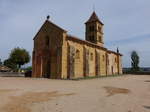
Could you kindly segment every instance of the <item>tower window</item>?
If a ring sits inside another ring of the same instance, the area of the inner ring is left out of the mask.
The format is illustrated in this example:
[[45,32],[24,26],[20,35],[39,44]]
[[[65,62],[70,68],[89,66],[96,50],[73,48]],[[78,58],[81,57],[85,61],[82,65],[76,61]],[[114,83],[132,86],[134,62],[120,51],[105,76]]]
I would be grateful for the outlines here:
[[92,42],[94,42],[94,36],[89,36],[89,40]]
[[89,29],[89,31],[94,31],[94,26],[90,26]]
[[98,26],[98,31],[101,32],[101,28],[102,27]]

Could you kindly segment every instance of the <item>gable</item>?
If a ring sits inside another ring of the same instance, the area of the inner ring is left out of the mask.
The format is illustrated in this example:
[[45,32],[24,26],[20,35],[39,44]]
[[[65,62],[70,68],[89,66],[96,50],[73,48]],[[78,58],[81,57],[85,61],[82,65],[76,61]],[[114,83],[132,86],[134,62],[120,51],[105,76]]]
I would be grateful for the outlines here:
[[58,31],[64,33],[62,32],[67,32],[67,31],[61,28],[55,24],[47,20],[46,20],[37,33],[33,39],[34,40],[38,37],[39,33],[43,32],[44,34],[44,32],[47,33],[48,33],[53,30],[54,31]]

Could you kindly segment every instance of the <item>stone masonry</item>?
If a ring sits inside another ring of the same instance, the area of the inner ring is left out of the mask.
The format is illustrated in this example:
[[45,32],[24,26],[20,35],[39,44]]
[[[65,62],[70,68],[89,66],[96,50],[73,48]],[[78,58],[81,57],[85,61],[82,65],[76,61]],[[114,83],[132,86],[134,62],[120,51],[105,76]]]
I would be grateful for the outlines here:
[[122,62],[121,60],[122,54],[119,53],[119,50],[116,52],[109,50],[108,49],[104,47],[104,38],[103,27],[104,25],[99,19],[95,12],[93,12],[91,16],[87,22],[85,23],[86,27],[86,35],[85,39],[87,40],[82,40],[74,36],[70,35],[67,34],[67,31],[61,28],[47,19],[42,26],[34,38],[33,58],[32,65],[33,66],[32,77],[41,77],[57,79],[70,79],[88,77],[98,76],[102,76],[115,75],[122,74]]

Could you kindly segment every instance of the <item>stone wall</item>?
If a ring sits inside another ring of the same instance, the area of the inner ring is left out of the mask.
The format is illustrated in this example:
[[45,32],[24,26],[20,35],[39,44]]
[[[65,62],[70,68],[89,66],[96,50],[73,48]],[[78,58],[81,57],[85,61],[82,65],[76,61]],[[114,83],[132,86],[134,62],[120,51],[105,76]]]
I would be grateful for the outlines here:
[[[106,53],[107,51],[100,49],[98,49],[89,45],[85,44],[84,44],[81,42],[77,42],[69,40],[67,41],[68,51],[68,57],[67,59],[68,63],[66,63],[67,65],[67,68],[64,69],[69,69],[67,71],[68,76],[73,73],[74,75],[73,79],[74,78],[77,78],[86,76],[90,76],[89,77],[98,75],[101,76],[105,76],[107,75],[106,62],[107,62],[106,57]],[[70,68],[74,66],[74,69]],[[73,51],[70,49],[74,49]],[[73,64],[75,65],[70,65]],[[74,71],[69,71],[72,70]]]
[[[65,52],[64,54],[63,52],[63,57],[65,57],[67,52],[67,58],[61,58],[66,60],[62,60],[62,62],[64,62],[62,67],[62,71],[67,71],[65,77],[62,78],[67,78],[68,75],[68,78],[78,78],[88,76],[90,77],[95,76],[103,76],[112,75],[120,73],[121,75],[122,71],[121,60],[121,56],[119,55],[116,54],[118,53],[108,52],[107,50],[99,49],[90,45],[91,44],[86,44],[81,41],[76,41],[69,39],[68,41],[66,38],[65,42],[68,44],[63,44],[68,47],[63,47]],[[65,63],[66,62],[68,63]]]
[[111,75],[122,74],[122,65],[121,56],[113,53],[108,53],[108,58],[109,62],[108,67],[108,75]]
[[[83,48],[82,44],[80,44],[69,41],[67,45],[68,45],[68,51],[69,49],[68,53],[68,57],[69,55],[68,60],[68,65],[67,69],[69,69],[68,71],[68,76],[72,74],[72,71],[74,73],[74,77],[70,77],[72,78],[83,77],[84,74],[83,69],[83,56],[84,58],[83,52]],[[73,67],[75,68],[71,69],[69,68]]]
[[43,26],[42,27],[37,34],[34,39],[33,59],[33,77],[39,77],[56,78],[61,78],[61,71],[62,67],[61,66],[62,50],[63,38],[63,34],[64,32],[59,28],[53,24],[47,21],[43,24]]
[[32,62],[33,66],[33,71],[32,76],[35,77],[59,78],[67,79],[84,77],[87,76],[91,77],[96,76],[104,76],[121,73],[122,75],[122,70],[121,55],[114,52],[109,51],[105,48],[93,43],[68,36],[66,31],[63,30],[54,24],[48,21],[46,21],[41,28],[37,34],[34,39],[33,60]]
[[119,56],[119,74],[123,74],[122,65],[122,56]]

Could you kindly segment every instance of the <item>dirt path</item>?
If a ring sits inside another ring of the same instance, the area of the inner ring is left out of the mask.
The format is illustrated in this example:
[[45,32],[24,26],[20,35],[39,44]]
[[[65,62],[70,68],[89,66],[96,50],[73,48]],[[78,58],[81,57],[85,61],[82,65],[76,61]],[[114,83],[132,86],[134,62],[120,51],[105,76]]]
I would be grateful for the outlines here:
[[129,75],[127,76],[102,78],[100,79],[82,80],[78,81],[60,80],[40,79],[18,78],[0,77],[0,112],[150,112],[150,76],[138,76],[140,75],[134,76]]

